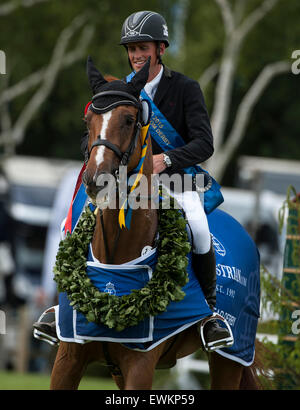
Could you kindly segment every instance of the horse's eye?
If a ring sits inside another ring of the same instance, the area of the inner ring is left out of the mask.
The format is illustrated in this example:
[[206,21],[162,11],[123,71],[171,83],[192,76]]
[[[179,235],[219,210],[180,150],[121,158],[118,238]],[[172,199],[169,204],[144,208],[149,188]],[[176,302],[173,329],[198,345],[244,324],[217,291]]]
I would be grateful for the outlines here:
[[128,114],[125,118],[125,125],[129,127],[134,123],[134,117],[129,115]]

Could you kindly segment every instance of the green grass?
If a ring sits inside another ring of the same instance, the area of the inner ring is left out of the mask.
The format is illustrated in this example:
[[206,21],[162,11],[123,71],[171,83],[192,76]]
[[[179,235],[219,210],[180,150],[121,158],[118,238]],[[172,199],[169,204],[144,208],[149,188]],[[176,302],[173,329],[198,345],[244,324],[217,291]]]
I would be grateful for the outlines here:
[[[49,390],[50,382],[50,375],[42,374],[38,373],[28,373],[24,374],[15,372],[10,372],[0,371],[0,390]],[[117,389],[115,383],[110,378],[83,377],[78,390],[113,390]]]

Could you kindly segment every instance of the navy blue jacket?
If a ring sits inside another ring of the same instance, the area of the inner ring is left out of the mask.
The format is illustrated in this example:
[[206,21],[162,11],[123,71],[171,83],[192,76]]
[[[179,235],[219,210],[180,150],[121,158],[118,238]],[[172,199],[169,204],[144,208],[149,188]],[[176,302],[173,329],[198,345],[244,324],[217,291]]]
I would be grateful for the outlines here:
[[[213,137],[207,110],[202,92],[198,83],[184,75],[164,67],[164,71],[156,92],[154,99],[155,104],[186,143],[185,146],[166,152],[169,156],[172,162],[172,166],[169,171],[175,172],[187,167],[204,162],[214,153],[213,142]],[[163,151],[152,138],[153,154],[158,154]]]

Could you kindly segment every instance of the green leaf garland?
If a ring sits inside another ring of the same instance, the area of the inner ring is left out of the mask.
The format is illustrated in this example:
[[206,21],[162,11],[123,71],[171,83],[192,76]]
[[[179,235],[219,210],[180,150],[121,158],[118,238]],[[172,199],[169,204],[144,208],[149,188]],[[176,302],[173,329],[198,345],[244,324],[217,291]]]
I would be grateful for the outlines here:
[[120,297],[99,291],[92,283],[86,273],[86,263],[89,245],[92,240],[96,221],[96,217],[87,205],[72,235],[68,233],[65,239],[60,242],[54,269],[54,279],[57,283],[59,291],[67,293],[71,306],[85,315],[88,321],[103,324],[118,331],[122,331],[127,327],[136,325],[145,318],[164,312],[171,301],[181,301],[185,295],[181,288],[188,282],[187,266],[188,262],[187,254],[191,251],[187,235],[185,220],[178,209],[159,209],[159,218],[158,260],[154,273],[146,286],[140,289],[134,289],[130,294]]

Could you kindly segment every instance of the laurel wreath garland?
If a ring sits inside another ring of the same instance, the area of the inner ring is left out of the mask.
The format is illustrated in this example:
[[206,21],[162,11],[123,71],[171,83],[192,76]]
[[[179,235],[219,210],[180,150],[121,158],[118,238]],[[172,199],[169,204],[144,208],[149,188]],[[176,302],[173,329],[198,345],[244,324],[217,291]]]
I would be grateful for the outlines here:
[[120,297],[102,292],[93,285],[86,272],[88,248],[93,236],[96,220],[96,216],[87,205],[72,235],[68,233],[65,239],[60,242],[54,269],[54,279],[57,283],[59,291],[67,293],[71,306],[83,313],[89,322],[101,323],[120,332],[130,326],[136,325],[148,316],[155,316],[165,311],[170,301],[181,301],[185,295],[181,288],[188,282],[187,268],[188,262],[187,254],[191,251],[186,230],[186,222],[179,209],[159,209],[159,237],[157,249],[158,253],[157,264],[152,276],[147,285],[140,289],[133,289],[130,294]]

